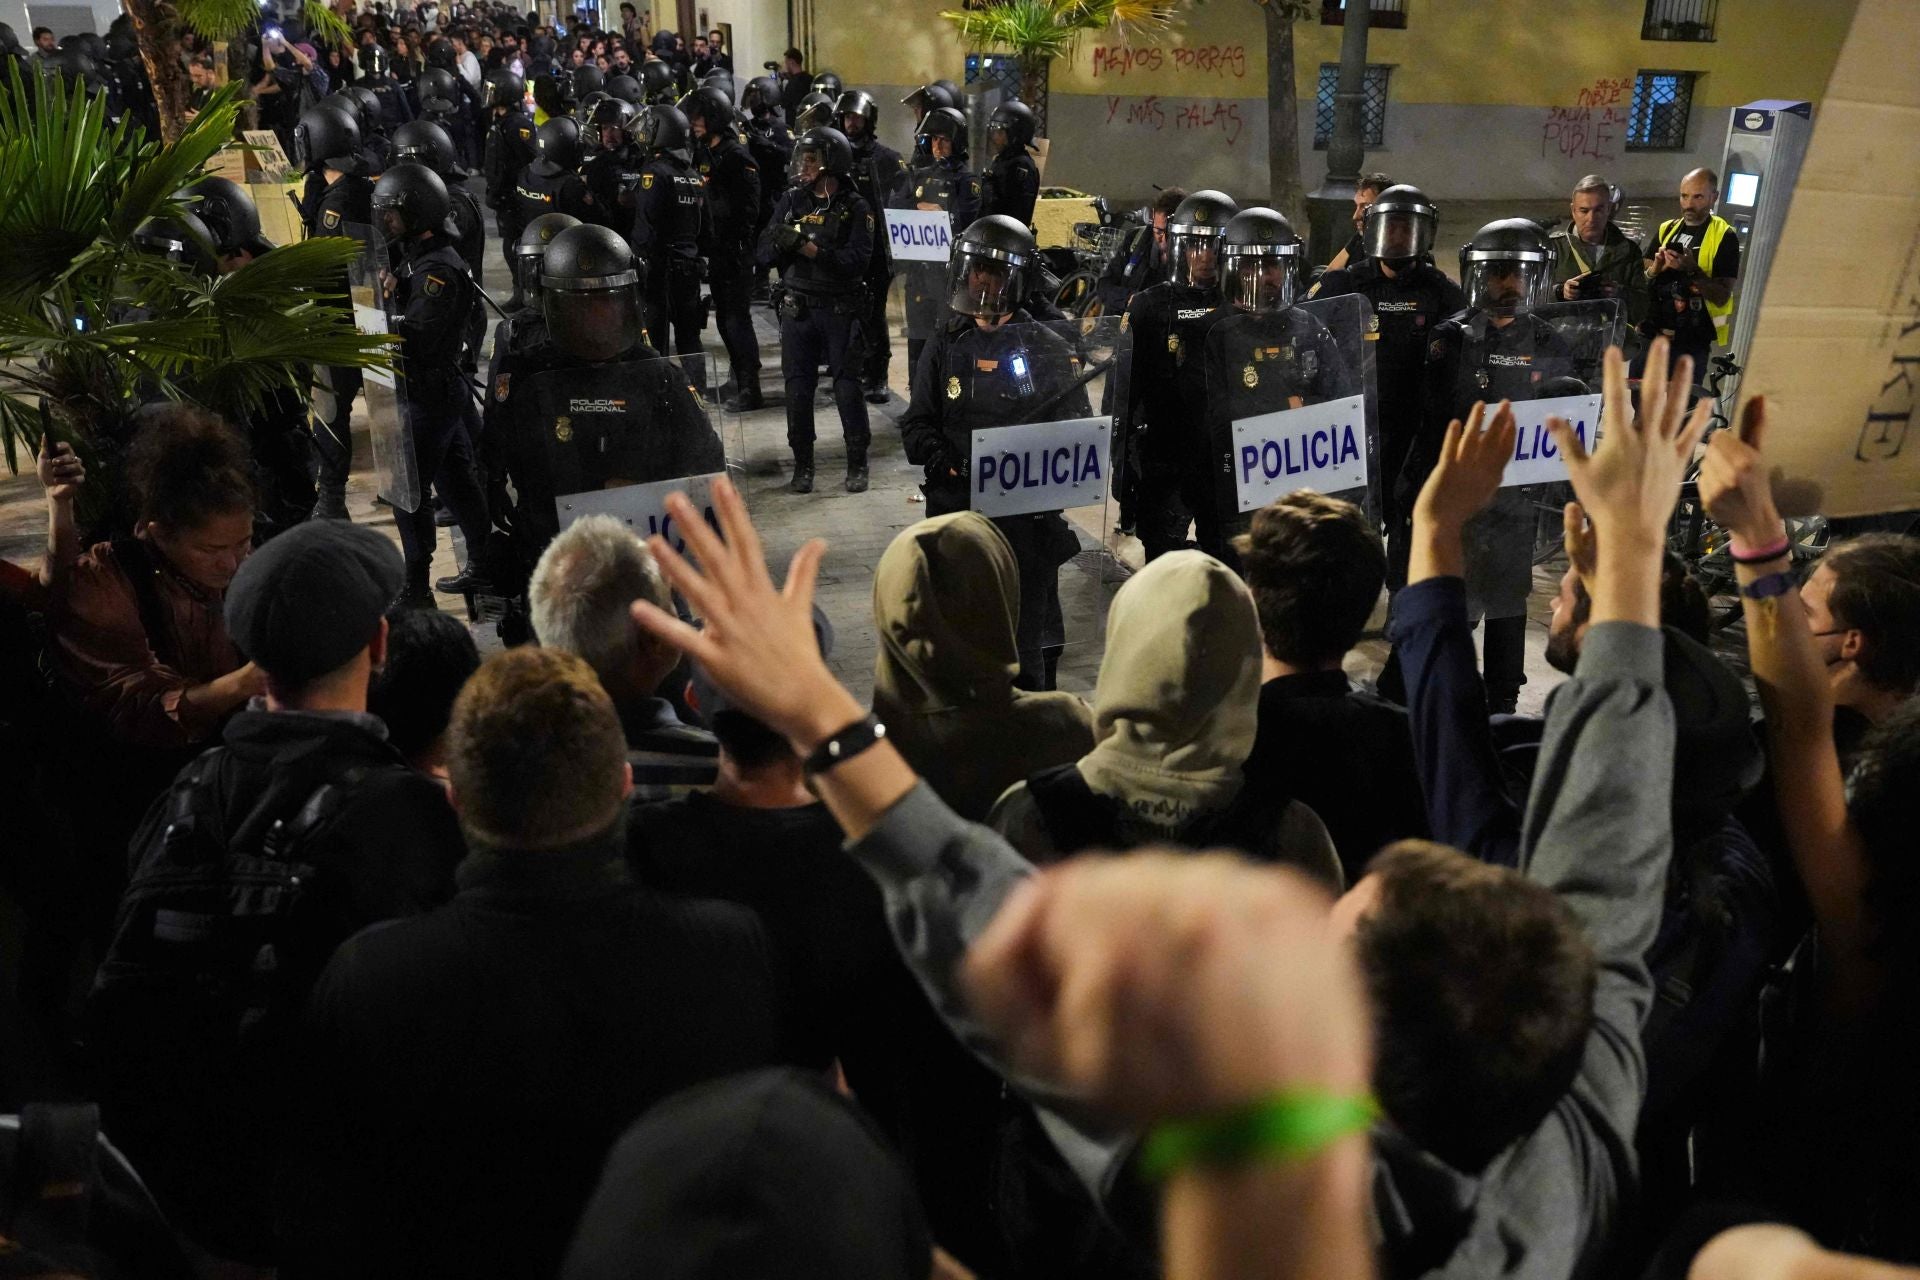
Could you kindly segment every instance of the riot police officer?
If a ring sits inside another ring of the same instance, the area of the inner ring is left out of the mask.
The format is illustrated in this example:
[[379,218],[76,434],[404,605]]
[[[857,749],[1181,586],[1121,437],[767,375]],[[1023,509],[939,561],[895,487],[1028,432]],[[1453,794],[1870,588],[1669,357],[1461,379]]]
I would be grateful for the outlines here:
[[691,160],[691,129],[686,116],[675,106],[654,106],[636,121],[637,142],[647,155],[636,194],[631,243],[646,272],[647,330],[652,343],[662,354],[677,354],[695,388],[706,389],[704,356],[701,341],[705,315],[698,286],[705,273],[704,251],[712,238],[712,220],[703,183]]
[[761,356],[750,313],[752,271],[751,258],[759,220],[761,177],[758,163],[735,131],[735,115],[729,98],[710,84],[696,90],[681,101],[693,134],[695,167],[705,185],[713,226],[713,244],[709,259],[710,291],[716,323],[734,373],[735,394],[727,407],[735,412],[757,410],[764,406],[759,383]]
[[1122,430],[1124,481],[1137,487],[1130,504],[1147,560],[1183,546],[1190,518],[1196,525],[1202,547],[1225,546],[1227,512],[1220,509],[1213,458],[1194,409],[1204,403],[1206,391],[1202,353],[1207,328],[1218,319],[1221,296],[1217,249],[1226,224],[1239,210],[1231,198],[1216,190],[1201,190],[1183,200],[1168,220],[1169,280],[1137,293],[1128,303],[1125,322],[1134,335],[1127,371],[1128,421]]
[[677,85],[672,68],[664,61],[649,61],[642,64],[639,77],[645,105],[669,105],[675,100]]
[[[857,192],[875,213],[887,207],[902,181],[906,170],[899,153],[879,142],[876,136],[878,105],[869,93],[856,90],[841,93],[834,106],[836,117],[853,150],[853,176]],[[876,235],[866,279],[867,310],[863,316],[863,328],[866,339],[862,381],[868,403],[885,403],[891,355],[890,330],[886,313],[892,270],[886,235]]]
[[380,132],[389,136],[415,117],[402,86],[391,77],[389,56],[385,48],[376,43],[362,46],[355,55],[358,72],[358,85],[371,94],[377,104]]
[[[909,408],[900,420],[907,458],[924,467],[928,516],[969,509],[973,433],[981,429],[1086,416],[1089,411],[1078,360],[1069,344],[1018,305],[1028,288],[1021,278],[1038,262],[1033,232],[1010,218],[992,214],[973,223],[956,239],[950,265],[950,317],[935,332],[914,372]],[[993,518],[1012,548],[1019,571],[1020,597],[1016,635],[1022,688],[1049,689],[1065,636],[1058,591],[1058,567],[1078,551],[1078,541],[1059,512]]]
[[548,120],[535,131],[535,158],[520,174],[514,193],[517,225],[523,227],[541,214],[552,212],[565,213],[585,221],[590,220],[593,212],[585,183],[576,171],[581,159],[580,125],[572,117],[558,116]]
[[449,129],[451,137],[453,123],[458,116],[463,99],[459,78],[453,70],[429,65],[421,70],[414,82],[415,105],[418,118],[431,119]]
[[[967,130],[964,116],[956,109],[939,106],[922,117],[916,136],[916,163],[908,178],[910,205],[919,211],[947,211],[950,226],[965,229],[980,217],[981,180],[968,171]],[[909,263],[905,272],[905,307],[907,314],[909,384],[927,337],[947,310],[946,272],[940,263]]]
[[1036,121],[1032,111],[1018,100],[1010,100],[997,106],[989,118],[988,136],[995,153],[983,177],[983,213],[1010,216],[1023,225],[1031,225],[1039,190],[1039,172],[1029,152],[1035,135]]
[[571,73],[573,90],[576,97],[581,100],[592,94],[604,92],[605,78],[598,66],[589,63],[573,69]]
[[370,180],[375,179],[383,172],[390,159],[391,141],[379,132],[377,103],[369,93],[365,99],[354,93],[352,85],[322,99],[319,105],[350,116],[359,132],[362,162],[361,172]]
[[[571,70],[561,69],[550,73],[536,76],[532,83],[532,92],[535,100],[538,123],[543,124],[548,120],[572,115],[577,105]],[[545,119],[538,119],[538,115],[544,115]]]
[[940,109],[960,110],[963,100],[951,81],[937,80],[921,86],[899,100],[914,112],[916,136],[930,112]]
[[1441,321],[1466,308],[1465,294],[1429,258],[1437,223],[1437,207],[1418,188],[1397,184],[1378,193],[1362,221],[1365,256],[1348,267],[1326,272],[1312,290],[1312,297],[1330,297],[1355,292],[1372,305],[1371,333],[1378,401],[1382,513],[1390,543],[1389,586],[1396,589],[1405,582],[1412,511],[1397,502],[1396,483],[1421,423],[1421,396],[1429,343]]
[[852,187],[852,147],[838,130],[817,127],[797,139],[788,173],[793,184],[783,193],[759,244],[757,262],[782,272],[775,307],[780,318],[788,439],[795,460],[789,491],[811,493],[814,479],[814,440],[813,395],[822,363],[827,367],[847,447],[846,491],[858,493],[868,488],[867,452],[870,440],[868,417],[859,380],[862,282],[871,259],[875,215]]
[[[754,226],[754,237],[757,244],[771,219],[774,207],[786,186],[786,170],[793,150],[794,136],[785,119],[778,82],[768,75],[749,81],[742,99],[747,146],[760,171],[760,207]],[[755,297],[765,299],[767,292],[767,270],[755,266]]]
[[[342,236],[371,225],[371,185],[362,174],[364,162],[358,128],[350,113],[322,104],[304,112],[294,131],[294,160],[307,174],[299,211],[307,236]],[[314,445],[317,496],[312,515],[317,518],[349,518],[343,497],[352,462],[351,405],[362,389],[362,373],[355,367],[327,367],[323,375],[331,394],[328,410],[315,416]],[[343,300],[349,293],[349,284],[344,272],[336,290]]]
[[[1424,414],[1420,432],[1408,454],[1399,483],[1399,505],[1408,511],[1435,463],[1449,420],[1466,418],[1473,403],[1538,399],[1546,382],[1564,387],[1576,371],[1573,349],[1547,320],[1534,313],[1550,296],[1555,255],[1540,225],[1519,217],[1488,223],[1460,251],[1460,275],[1468,308],[1438,324],[1429,342],[1423,391]],[[1490,711],[1512,713],[1524,678],[1526,607],[1532,581],[1532,556],[1536,511],[1523,488],[1505,488],[1465,529],[1467,606],[1473,620],[1486,619],[1482,666]]]
[[834,115],[834,97],[815,89],[801,99],[795,117],[793,128],[796,136],[816,128],[829,127],[838,127]]
[[694,394],[673,364],[646,345],[642,323],[641,268],[630,247],[612,230],[586,223],[561,230],[549,243],[540,277],[540,308],[549,340],[524,350],[509,373],[495,377],[490,389],[488,452],[496,505],[506,500],[506,480],[512,480],[512,505],[495,507],[496,520],[511,533],[513,554],[501,573],[513,572],[517,588],[559,527],[555,501],[558,496],[719,471],[724,465],[723,446]]
[[644,88],[639,80],[630,75],[620,74],[607,78],[604,89],[608,95],[627,103],[637,109],[646,105]]
[[385,235],[399,248],[389,308],[391,330],[398,336],[408,434],[422,491],[416,511],[393,510],[407,569],[406,602],[415,606],[434,607],[428,581],[436,537],[432,505],[424,499],[428,481],[455,515],[468,549],[468,569],[435,585],[439,591],[457,594],[471,589],[480,577],[478,559],[489,531],[486,509],[466,420],[472,397],[463,369],[470,311],[478,306],[477,289],[445,228],[452,209],[444,182],[423,164],[397,163],[375,186],[371,205]]
[[645,157],[627,133],[637,109],[623,100],[604,94],[586,114],[588,131],[596,136],[597,147],[580,171],[593,209],[592,222],[611,228],[626,238],[631,235],[635,189]]
[[451,203],[451,222],[453,237],[462,259],[475,279],[479,279],[483,269],[485,234],[484,216],[478,200],[463,184],[469,175],[459,163],[452,139],[440,125],[433,121],[421,120],[402,125],[392,139],[392,158],[395,163],[408,162],[421,163],[436,173],[447,186]]
[[1202,531],[1200,549],[1237,568],[1239,560],[1231,535],[1245,530],[1249,518],[1240,514],[1234,470],[1234,421],[1353,395],[1362,389],[1355,373],[1325,323],[1294,305],[1303,246],[1288,219],[1273,209],[1252,206],[1228,220],[1218,247],[1223,309],[1204,337],[1205,411],[1214,480],[1211,518],[1197,521]]
[[525,81],[508,67],[500,67],[489,73],[482,84],[483,101],[491,118],[483,160],[487,206],[496,212],[503,252],[511,265],[513,248],[525,223],[514,194],[519,174],[536,159],[535,126],[523,108]]

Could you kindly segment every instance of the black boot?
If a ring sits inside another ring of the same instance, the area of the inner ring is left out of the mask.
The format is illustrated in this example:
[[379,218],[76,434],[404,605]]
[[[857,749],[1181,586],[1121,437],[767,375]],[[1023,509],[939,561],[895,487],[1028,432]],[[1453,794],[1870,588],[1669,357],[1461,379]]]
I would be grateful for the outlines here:
[[741,413],[761,410],[765,405],[757,380],[748,384],[726,401],[725,408],[730,412]]
[[321,519],[351,520],[345,503],[343,489],[330,488],[323,483],[318,492],[310,518]]
[[793,473],[788,486],[788,492],[795,494],[805,494],[813,492],[814,482],[814,466],[812,453],[810,449],[806,453],[795,452]]
[[869,484],[869,475],[865,452],[848,451],[847,470],[844,487],[848,493],[861,493],[867,491]]

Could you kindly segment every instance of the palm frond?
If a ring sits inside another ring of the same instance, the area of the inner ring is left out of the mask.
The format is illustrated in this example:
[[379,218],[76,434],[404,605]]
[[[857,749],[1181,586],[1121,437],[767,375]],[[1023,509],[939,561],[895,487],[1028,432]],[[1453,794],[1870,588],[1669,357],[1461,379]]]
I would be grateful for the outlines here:
[[970,46],[1005,49],[1023,58],[1051,59],[1069,56],[1082,35],[1114,27],[1160,30],[1172,25],[1180,0],[1000,0],[977,8],[939,13]]
[[[254,0],[177,0],[176,8],[182,22],[214,40],[226,40],[252,29],[261,21],[261,8]],[[315,45],[346,40],[352,35],[345,22],[324,3],[313,0],[303,0],[301,17]]]
[[129,236],[145,219],[165,213],[164,205],[195,178],[232,137],[241,107],[239,83],[231,83],[221,86],[176,143],[138,160],[126,189],[114,211],[106,233],[115,240]]

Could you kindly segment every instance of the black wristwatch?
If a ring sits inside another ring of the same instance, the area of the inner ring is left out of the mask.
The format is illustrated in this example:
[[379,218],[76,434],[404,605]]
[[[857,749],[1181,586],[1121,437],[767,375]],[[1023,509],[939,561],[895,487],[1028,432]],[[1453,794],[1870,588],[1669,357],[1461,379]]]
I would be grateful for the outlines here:
[[827,771],[864,752],[886,737],[886,727],[870,712],[861,719],[830,736],[810,753],[803,764],[804,774],[811,776]]

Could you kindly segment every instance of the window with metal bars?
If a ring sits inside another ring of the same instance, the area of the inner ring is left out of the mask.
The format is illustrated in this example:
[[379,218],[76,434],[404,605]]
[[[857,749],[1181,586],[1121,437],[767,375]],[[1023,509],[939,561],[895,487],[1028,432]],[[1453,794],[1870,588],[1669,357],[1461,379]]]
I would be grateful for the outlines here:
[[1636,75],[1630,110],[1626,149],[1630,151],[1659,151],[1682,150],[1686,149],[1690,109],[1697,72],[1641,69]]
[[[1363,125],[1363,145],[1371,150],[1384,147],[1384,127],[1388,98],[1388,82],[1391,65],[1371,64],[1367,66],[1364,82]],[[1320,66],[1316,98],[1314,149],[1319,150],[1328,146],[1334,128],[1335,100],[1338,87],[1339,67],[1337,63],[1324,63]]]

